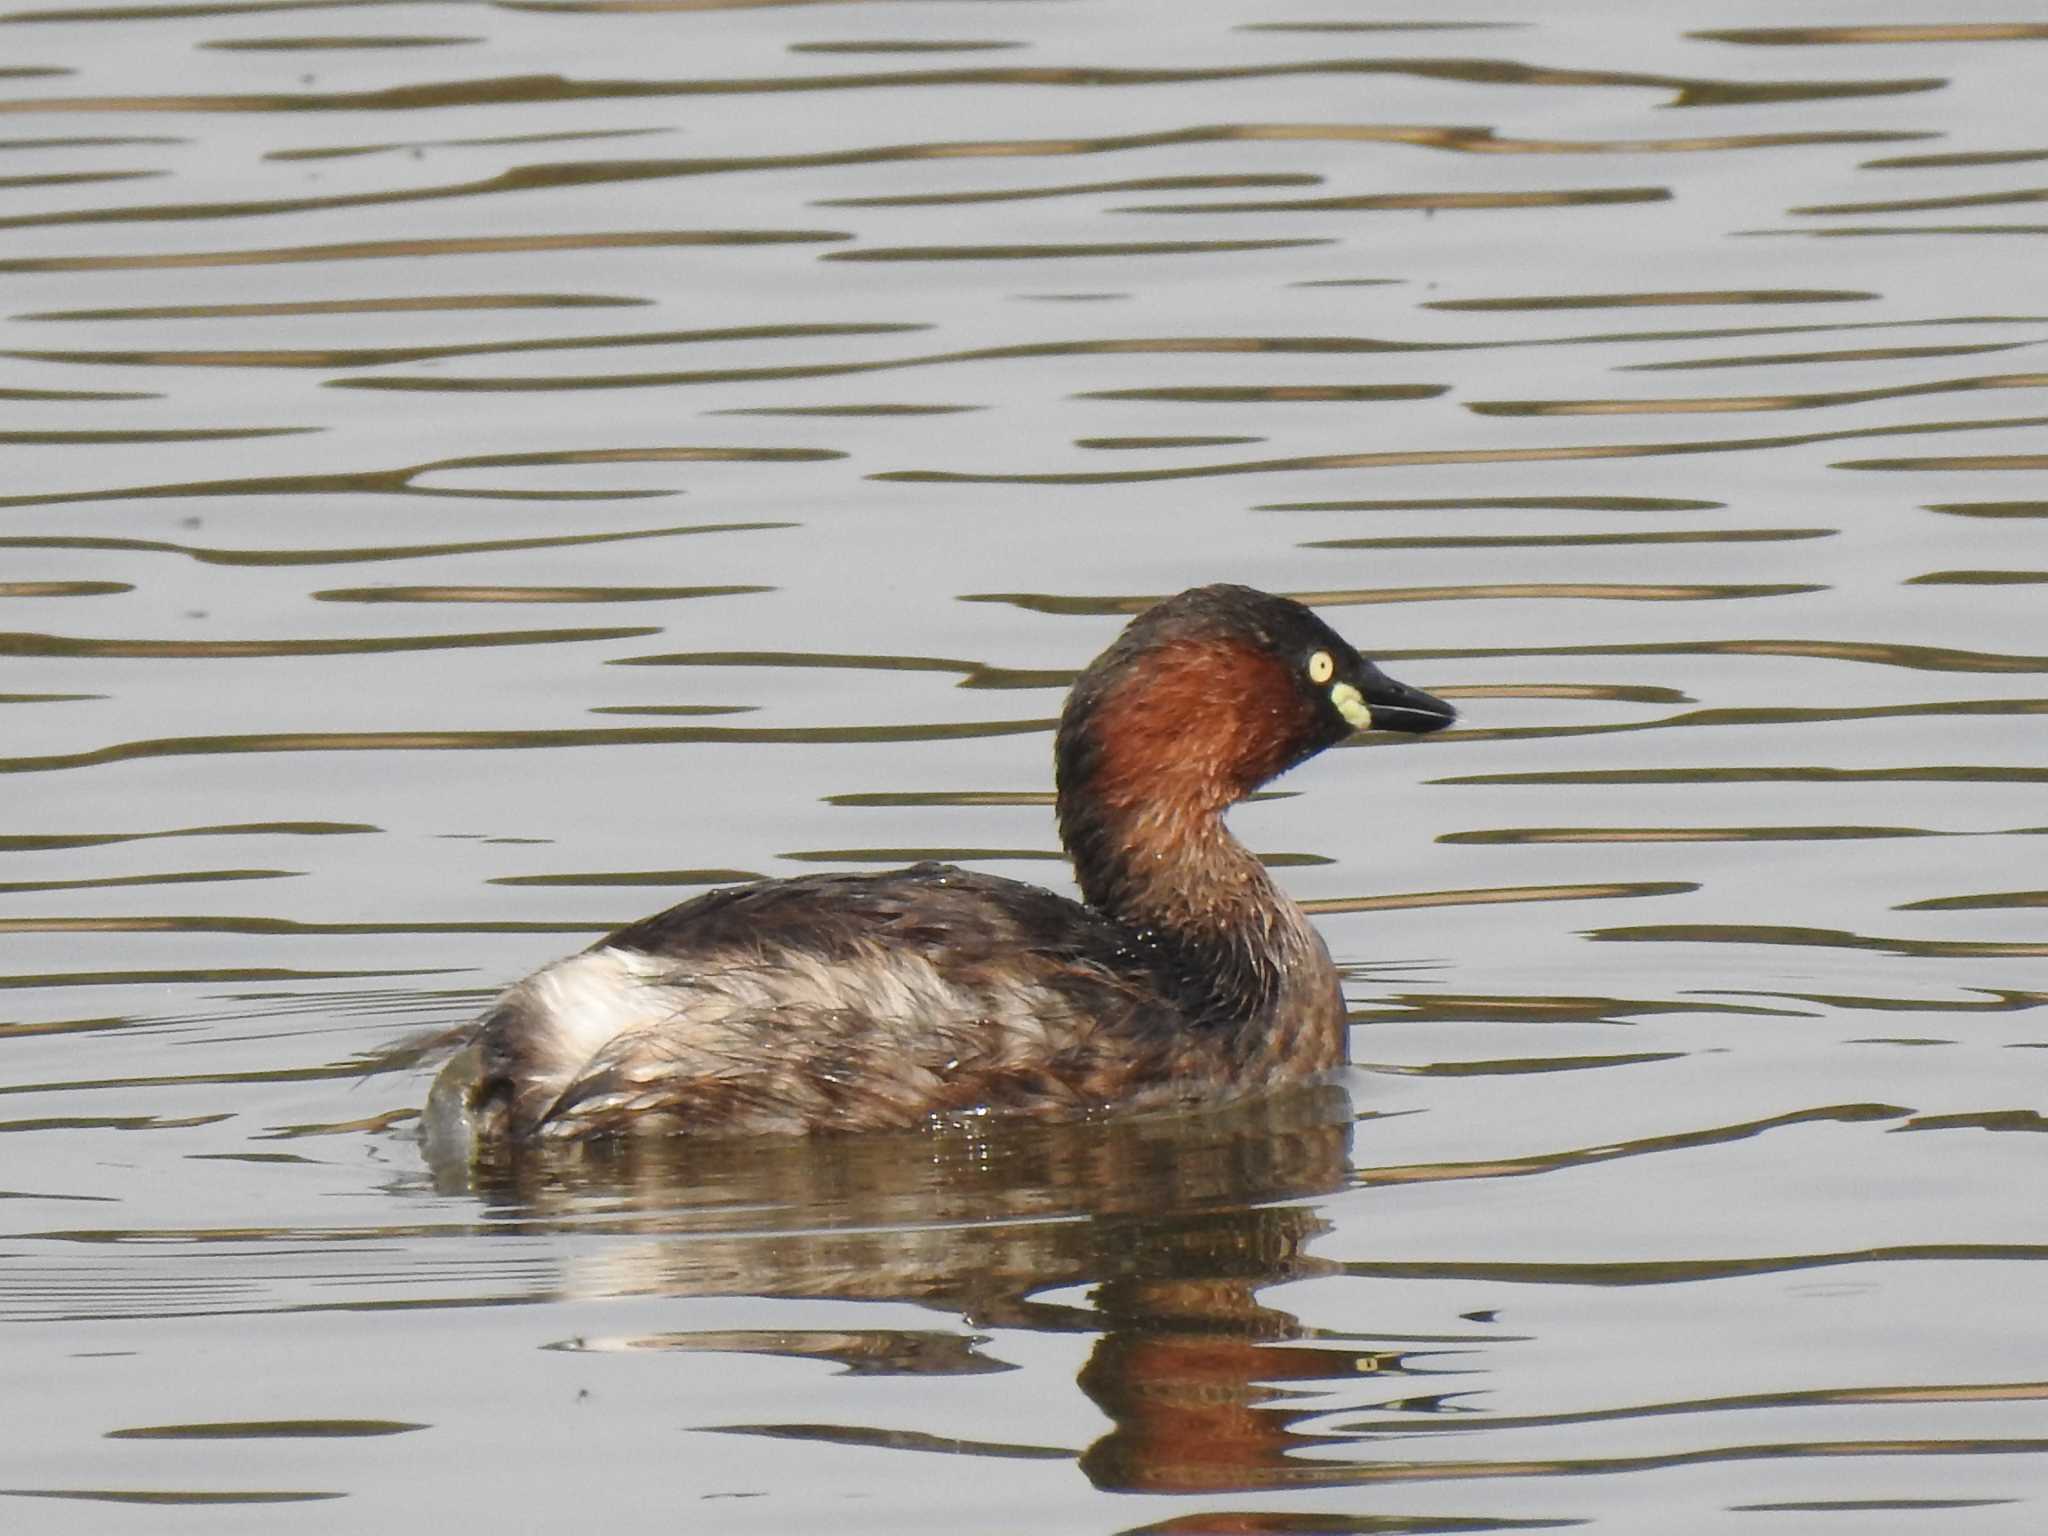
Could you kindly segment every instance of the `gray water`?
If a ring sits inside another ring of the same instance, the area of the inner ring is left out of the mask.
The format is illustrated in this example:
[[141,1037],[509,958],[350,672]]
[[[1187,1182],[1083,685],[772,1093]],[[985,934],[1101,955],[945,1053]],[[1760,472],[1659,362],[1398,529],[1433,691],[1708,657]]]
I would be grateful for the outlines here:
[[[315,3],[0,11],[0,1288],[0,1485],[10,1530],[355,1531],[458,1520],[513,1529],[1372,1533],[1594,1526],[1611,1531],[2037,1532],[2048,1476],[2042,879],[2048,484],[2046,24],[1989,3],[1396,8],[1120,1]],[[1348,1090],[1183,1120],[640,1155],[437,1189],[413,1137],[430,1070],[408,1043],[462,1021],[504,982],[640,913],[730,880],[939,857],[1067,888],[1049,818],[1049,724],[1067,680],[1150,597],[1222,578],[1300,595],[1397,675],[1460,702],[1460,730],[1326,754],[1234,821],[1322,923],[1355,1009]]]

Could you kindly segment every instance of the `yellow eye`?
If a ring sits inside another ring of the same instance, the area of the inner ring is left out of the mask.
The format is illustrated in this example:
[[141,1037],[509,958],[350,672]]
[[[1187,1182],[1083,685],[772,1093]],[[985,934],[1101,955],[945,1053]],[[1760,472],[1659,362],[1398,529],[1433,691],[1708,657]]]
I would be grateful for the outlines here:
[[1307,673],[1312,683],[1318,685],[1328,684],[1334,676],[1336,668],[1334,658],[1326,651],[1318,651],[1311,656],[1307,664]]

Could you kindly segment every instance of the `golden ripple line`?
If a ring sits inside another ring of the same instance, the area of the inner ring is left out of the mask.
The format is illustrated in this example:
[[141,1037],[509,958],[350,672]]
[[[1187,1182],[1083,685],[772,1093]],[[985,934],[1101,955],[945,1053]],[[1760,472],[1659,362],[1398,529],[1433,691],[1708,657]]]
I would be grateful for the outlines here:
[[[2008,1263],[2048,1261],[2048,1244],[1967,1242],[1881,1245],[1840,1252],[1778,1254],[1760,1257],[1673,1260],[1565,1262],[1429,1260],[1346,1261],[1337,1267],[1346,1275],[1363,1278],[1490,1281],[1495,1283],[1614,1287],[1675,1285],[1831,1268],[1907,1263]],[[1847,1105],[1810,1113],[1805,1117],[1823,1120],[1895,1119],[1911,1114],[1911,1110],[1889,1105]],[[1795,1124],[1799,1116],[1784,1116],[1781,1121]]]
[[161,394],[155,392],[0,388],[0,400],[50,402],[101,402],[149,400],[164,398]]
[[1897,905],[1893,910],[1912,911],[2000,910],[2021,908],[2048,907],[2048,890],[2022,890],[1986,894],[1925,899]]
[[456,968],[422,969],[377,969],[314,970],[280,967],[210,967],[28,974],[0,974],[0,990],[39,990],[56,987],[134,985],[155,987],[209,983],[274,982],[457,975]]
[[588,603],[662,601],[756,594],[775,590],[769,586],[736,584],[662,587],[545,586],[421,585],[324,589],[309,594],[316,601],[367,603]]
[[1161,215],[1362,211],[1448,211],[1597,206],[1670,201],[1673,195],[1667,186],[1636,186],[1553,190],[1480,192],[1435,192],[1341,195],[1312,198],[1134,205],[1109,210],[1116,213]]
[[552,467],[618,463],[713,462],[792,463],[825,461],[847,457],[843,452],[820,449],[721,447],[655,447],[596,450],[555,450],[530,453],[461,456],[380,470],[258,477],[110,488],[72,492],[0,496],[0,508],[52,505],[109,500],[246,495],[283,496],[348,493],[399,494],[457,499],[572,501],[635,499],[672,494],[660,490],[560,491],[454,488],[417,485],[414,480],[429,473],[490,468]]
[[1785,825],[1775,826],[1683,827],[1526,827],[1489,829],[1441,834],[1435,841],[1443,844],[1493,846],[1509,845],[1634,844],[1860,840],[1965,835],[1909,827],[1820,825]]
[[1694,924],[1649,925],[1590,930],[1582,936],[1597,941],[1667,943],[1731,943],[1856,950],[1922,958],[1988,958],[2048,956],[2048,943],[1895,939],[1861,934],[1846,930],[1796,926],[1698,923]]
[[1726,290],[1685,290],[1522,296],[1481,299],[1428,301],[1419,306],[1426,310],[1487,313],[1620,308],[1866,302],[1881,297],[1872,291],[1824,289],[1730,289]]
[[1481,659],[1497,657],[1580,656],[1657,656],[1726,655],[1826,659],[1940,672],[2029,673],[2048,671],[2048,655],[2009,654],[1906,644],[1792,639],[1758,639],[1546,647],[1500,647],[1383,651],[1376,653],[1388,659]]
[[194,429],[113,430],[0,431],[0,446],[98,446],[128,444],[165,444],[255,439],[316,433],[327,429],[319,427],[276,427],[272,428],[218,428]]
[[1769,783],[1833,784],[1850,783],[2048,783],[2048,768],[1983,765],[1934,765],[1869,769],[1847,769],[1803,766],[1543,771],[1453,776],[1427,781],[1435,785],[1538,785],[1576,787],[1642,785],[1709,785]]
[[481,293],[460,295],[397,296],[377,298],[145,306],[24,312],[11,318],[24,321],[45,322],[93,321],[98,322],[239,318],[273,318],[333,315],[636,307],[652,304],[649,299],[600,294],[538,293]]
[[[2048,714],[2048,699],[1998,699],[1945,701],[1887,706],[1835,707],[1765,707],[1697,709],[1656,719],[1562,726],[1467,728],[1455,733],[1460,742],[1529,741],[1695,727],[1820,724],[1833,724],[1883,719],[2026,716]],[[1443,690],[1449,697],[1460,697],[1464,690],[1454,688]]]
[[1356,1169],[1351,1178],[1354,1186],[1423,1183],[1524,1176],[1581,1167],[1629,1157],[1723,1145],[1754,1138],[1769,1131],[1817,1123],[1856,1124],[1903,1119],[1913,1112],[1901,1106],[1880,1104],[1854,1104],[1818,1107],[1752,1121],[1587,1148],[1488,1161],[1386,1166]]
[[[1722,1396],[1546,1414],[1446,1416],[1444,1423],[1431,1425],[1431,1433],[1541,1428],[1760,1409],[1970,1402],[2030,1402],[2048,1398],[2048,1383],[2033,1381],[1993,1383],[1933,1383],[1892,1386],[1822,1388]],[[1413,1430],[1413,1424],[1374,1420],[1346,1423],[1340,1432],[1356,1435]]]
[[[1078,392],[1073,399],[1219,404],[1298,402],[1341,403],[1408,401],[1438,398],[1449,392],[1450,385],[1418,384],[1338,385],[1299,384],[1243,386],[1180,386],[1112,389]],[[1218,446],[1265,441],[1261,436],[1175,439],[1077,439],[1080,446],[1098,442],[1177,443],[1198,447],[1208,442]]]
[[1302,512],[1337,511],[1524,510],[1553,511],[1669,512],[1726,510],[1727,502],[1692,498],[1552,495],[1542,496],[1415,497],[1391,499],[1352,499],[1258,504],[1251,510]]
[[311,836],[369,834],[383,830],[371,824],[328,822],[265,822],[188,827],[126,833],[24,834],[0,836],[0,852],[37,851],[105,846],[135,841],[194,836],[295,835]]
[[[1821,351],[1752,354],[1619,365],[1617,371],[1678,371],[1814,364],[1884,362],[1957,356],[1974,356],[2025,348],[2038,344],[2033,341],[1974,344],[1953,343],[1917,346],[1850,348]],[[1829,329],[1850,330],[1862,327],[1844,326]]]
[[899,334],[929,329],[918,323],[862,323],[848,324],[764,325],[688,330],[527,339],[519,341],[374,348],[147,350],[8,350],[0,355],[24,360],[98,366],[263,367],[368,367],[479,356],[765,340],[790,340]]
[[67,24],[83,21],[146,21],[357,8],[381,3],[385,0],[180,0],[181,3],[84,6],[22,10],[0,13],[0,24],[14,24],[52,22]]
[[146,875],[117,876],[87,879],[0,882],[0,894],[21,894],[188,884],[204,884],[250,880],[269,880],[301,877],[305,872],[279,869],[222,869],[172,872]]
[[1297,546],[1306,549],[1418,549],[1443,550],[1521,548],[1562,548],[1689,544],[1722,544],[1811,540],[1837,536],[1841,530],[1820,528],[1728,529],[1675,530],[1606,534],[1456,535],[1367,537],[1306,541]]
[[1263,174],[1220,174],[1165,176],[1036,187],[822,199],[812,202],[813,207],[919,207],[969,205],[1149,191],[1200,190],[1316,185],[1323,183],[1323,176],[1303,173]]
[[860,262],[985,261],[1087,259],[1142,256],[1224,254],[1302,248],[1336,243],[1323,238],[1234,240],[1097,242],[1042,244],[865,247],[826,253],[820,260]]
[[1974,455],[1889,458],[1844,461],[1828,466],[1832,468],[1863,470],[1944,470],[2036,471],[2048,469],[2048,454],[2019,454],[2015,455]]
[[[523,166],[471,181],[379,191],[226,202],[154,204],[45,212],[0,220],[0,227],[231,219],[395,204],[706,175],[969,158],[1027,158],[1100,154],[1197,144],[1253,142],[1383,142],[1468,153],[1639,153],[1735,150],[1836,142],[1877,143],[1930,137],[1919,133],[1835,133],[1739,135],[1698,138],[1576,142],[1497,139],[1489,128],[1254,124],[1209,126],[1098,138],[940,142],[768,156],[559,162]],[[496,139],[427,141],[414,145],[356,146],[338,151],[280,151],[271,158],[372,152],[392,148],[552,140],[577,135],[539,135]]]
[[1320,915],[1370,911],[1405,910],[1440,907],[1652,897],[1691,893],[1701,889],[1697,882],[1651,881],[1544,885],[1520,887],[1483,888],[1361,897],[1325,898],[1298,902],[1304,911]]
[[26,535],[0,536],[0,548],[34,548],[165,553],[183,555],[203,564],[230,566],[289,566],[364,563],[508,551],[543,549],[718,532],[782,530],[801,526],[790,522],[763,521],[688,525],[660,528],[522,538],[349,548],[279,549],[225,549],[154,540],[97,536]]
[[350,1495],[346,1490],[282,1489],[207,1489],[182,1486],[153,1488],[72,1486],[22,1487],[0,1489],[0,1494],[15,1497],[173,1507],[258,1506],[344,1499]]
[[1953,196],[1853,203],[1796,206],[1787,210],[1790,214],[1808,216],[1928,212],[1967,208],[2009,206],[2048,201],[2048,189],[2030,188],[2005,191]]
[[502,631],[455,634],[276,640],[220,640],[212,641],[113,639],[0,632],[0,656],[156,659],[185,658],[234,658],[375,654],[450,649],[463,649],[642,638],[663,632],[659,626]]
[[[1400,341],[1357,336],[1141,337],[1026,343],[855,362],[592,375],[473,378],[392,375],[329,380],[326,387],[435,392],[504,392],[659,387],[825,378],[963,362],[1074,357],[1206,353],[1257,353],[1317,355],[1381,355],[1799,334],[1945,326],[2037,324],[2043,317],[1966,316],[1919,320],[1594,333],[1551,338],[1505,338],[1475,341]],[[1924,349],[1911,355],[1940,355],[2011,350],[2034,344],[2030,341]],[[1751,365],[1773,359],[1747,358],[1705,363],[1627,365],[1638,368]],[[1884,355],[1905,355],[1912,349],[1889,349]],[[1832,360],[1857,354],[1815,354]]]
[[1948,515],[1988,518],[2048,518],[2048,500],[2019,501],[1986,501],[1927,504],[1923,509]]
[[[1312,607],[1358,606],[1408,602],[1477,599],[1586,599],[1646,601],[1701,601],[1800,594],[1819,589],[1803,584],[1739,584],[1657,585],[1618,583],[1523,583],[1376,589],[1346,589],[1294,592],[1287,595]],[[1032,612],[1070,616],[1133,615],[1161,600],[1155,595],[1070,596],[1019,592],[961,593],[960,601],[1000,603]],[[1470,653],[1434,652],[1429,655],[1445,657]]]
[[1820,408],[1933,395],[2003,389],[2048,387],[2048,373],[2021,373],[1939,381],[1912,385],[1832,392],[1746,396],[1647,399],[1478,401],[1466,403],[1466,409],[1480,415],[1510,417],[1761,412]]
[[431,1427],[423,1423],[376,1419],[320,1418],[312,1419],[246,1420],[137,1426],[104,1431],[104,1438],[120,1440],[223,1440],[323,1438],[350,1438],[407,1433]]
[[65,187],[158,178],[170,174],[164,171],[145,170],[141,171],[118,171],[54,173],[0,177],[0,190],[26,190],[45,187]]
[[1852,238],[1876,238],[1949,235],[1962,236],[2048,235],[2048,225],[2006,224],[1967,224],[1963,225],[1838,226],[1795,229],[1758,229],[1729,231],[1732,237],[1741,238],[1804,237],[1812,239]]
[[1070,669],[1029,669],[1009,668],[967,659],[910,655],[807,652],[723,651],[664,653],[613,658],[606,664],[620,666],[756,667],[779,669],[862,670],[901,672],[934,672],[959,675],[961,689],[1010,689],[1068,687],[1076,674]]
[[818,230],[732,230],[598,232],[584,234],[444,237],[345,242],[286,247],[108,256],[61,256],[0,259],[0,273],[161,270],[495,254],[514,254],[601,249],[820,243],[851,239],[847,232]]
[[[1109,484],[1202,478],[1230,475],[1332,469],[1408,467],[1443,464],[1541,463],[1748,451],[1877,437],[2048,425],[2048,416],[1931,423],[1920,423],[1763,437],[1642,444],[1513,449],[1427,450],[1322,455],[1180,467],[1102,471],[990,474],[953,471],[913,470],[881,472],[866,477],[873,480],[925,483],[1026,484]],[[1888,461],[1856,463],[1859,468]],[[2048,467],[2048,457],[2036,462]]]
[[2001,41],[2048,38],[2048,24],[1955,22],[1928,24],[1879,24],[1718,29],[1687,32],[1686,37],[1750,46],[1784,46]]
[[[0,101],[0,113],[157,112],[390,112],[442,108],[861,90],[974,86],[1110,88],[1325,76],[1346,77],[1389,75],[1481,85],[1636,88],[1671,91],[1673,107],[1795,102],[1909,94],[1941,89],[1949,82],[1939,78],[1731,81],[1648,73],[1544,67],[1505,60],[1420,58],[1414,59],[1319,59],[1290,63],[1182,68],[1115,68],[1080,66],[997,66],[693,80],[582,80],[551,73],[398,86],[359,91],[84,96]],[[84,13],[55,11],[0,14],[0,23],[75,18]],[[555,9],[513,0],[508,9]]]
[[132,583],[104,581],[53,580],[49,581],[0,581],[0,598],[69,597],[111,595],[135,590]]
[[197,45],[207,50],[262,52],[311,52],[399,49],[479,44],[487,40],[478,36],[411,34],[357,34],[353,35],[299,36],[210,40]]
[[564,748],[725,743],[771,744],[890,743],[973,739],[1049,732],[1057,722],[1049,718],[919,724],[768,728],[694,726],[507,730],[296,732],[156,738],[124,742],[88,751],[0,759],[0,774],[83,768],[121,762],[176,757],[303,752],[548,750]]
[[[613,925],[603,920],[575,922],[506,921],[401,923],[320,923],[270,917],[183,914],[159,916],[28,917],[0,918],[0,934],[165,933],[327,936],[362,936],[392,934],[455,934],[478,933],[534,934],[576,934],[605,931]],[[31,1090],[18,1086],[0,1086],[0,1093]],[[343,1075],[360,1074],[359,1063]]]

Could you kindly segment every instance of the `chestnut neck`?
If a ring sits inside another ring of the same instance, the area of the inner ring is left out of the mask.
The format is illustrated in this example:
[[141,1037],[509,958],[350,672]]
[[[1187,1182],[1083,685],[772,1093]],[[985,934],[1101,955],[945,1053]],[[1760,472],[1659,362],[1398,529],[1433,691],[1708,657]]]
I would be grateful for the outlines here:
[[[1312,1001],[1319,1013],[1336,1003],[1336,977],[1318,935],[1224,822],[1224,812],[1301,754],[1270,738],[1276,726],[1271,711],[1234,709],[1231,690],[1215,687],[1221,665],[1215,656],[1189,661],[1185,678],[1175,673],[1180,658],[1147,658],[1153,665],[1122,669],[1078,684],[1056,742],[1058,828],[1086,902],[1125,929],[1194,1022],[1222,1027],[1261,1026]],[[1244,697],[1271,699],[1271,691],[1255,686]]]

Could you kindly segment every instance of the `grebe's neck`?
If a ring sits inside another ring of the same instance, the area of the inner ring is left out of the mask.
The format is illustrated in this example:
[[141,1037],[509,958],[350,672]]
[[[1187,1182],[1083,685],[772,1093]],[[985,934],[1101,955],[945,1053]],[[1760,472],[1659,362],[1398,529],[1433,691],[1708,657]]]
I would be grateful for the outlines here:
[[[1326,950],[1309,922],[1223,822],[1226,809],[1287,763],[1256,750],[1257,733],[1270,730],[1270,715],[1229,708],[1232,689],[1217,690],[1218,657],[1185,651],[1149,655],[1076,686],[1056,746],[1059,829],[1086,901],[1127,930],[1160,968],[1192,1019],[1241,1032],[1248,1053],[1261,1054],[1284,1038],[1288,1051],[1341,1060],[1342,994]],[[1299,1038],[1305,1028],[1321,1043]]]
[[1192,1014],[1218,1024],[1250,1026],[1255,1031],[1303,1005],[1304,992],[1319,1003],[1336,990],[1336,976],[1321,942],[1303,913],[1273,882],[1259,862],[1214,814],[1176,825],[1167,817],[1103,818],[1084,815],[1062,818],[1062,828],[1085,900],[1126,929],[1164,967]]

